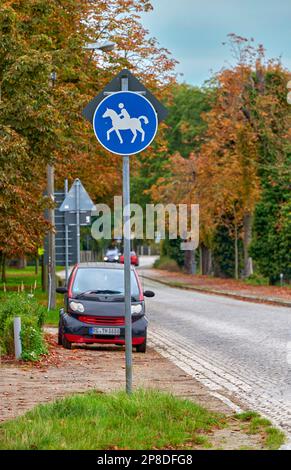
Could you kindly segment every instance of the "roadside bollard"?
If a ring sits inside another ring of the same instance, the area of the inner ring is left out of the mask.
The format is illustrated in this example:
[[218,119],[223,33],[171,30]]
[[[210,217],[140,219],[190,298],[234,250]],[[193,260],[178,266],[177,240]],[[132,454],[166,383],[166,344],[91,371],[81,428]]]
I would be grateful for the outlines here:
[[20,334],[21,332],[21,318],[19,317],[15,317],[14,320],[14,339],[15,353],[15,357],[18,361],[21,357],[22,353],[22,347]]
[[282,272],[280,275],[280,284],[282,288],[284,284],[284,275]]

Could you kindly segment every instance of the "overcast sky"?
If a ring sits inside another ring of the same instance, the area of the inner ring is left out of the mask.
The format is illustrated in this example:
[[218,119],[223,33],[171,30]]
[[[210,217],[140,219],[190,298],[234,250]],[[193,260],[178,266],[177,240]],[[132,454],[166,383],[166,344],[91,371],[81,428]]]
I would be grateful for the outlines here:
[[217,71],[231,59],[229,49],[221,44],[226,40],[227,34],[232,32],[248,38],[253,37],[257,43],[262,43],[267,50],[267,57],[282,57],[283,64],[290,69],[291,65],[291,0],[151,0],[155,10],[142,16],[144,26],[148,29],[151,36],[155,36],[159,41],[161,46],[167,47],[180,63],[177,68],[178,73],[184,73],[180,80],[200,86],[210,75],[212,70]]

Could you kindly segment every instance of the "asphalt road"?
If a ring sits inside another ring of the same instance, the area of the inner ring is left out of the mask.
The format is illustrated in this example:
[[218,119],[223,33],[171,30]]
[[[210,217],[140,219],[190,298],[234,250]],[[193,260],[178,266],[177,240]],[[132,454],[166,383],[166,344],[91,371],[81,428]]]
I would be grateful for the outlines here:
[[147,311],[150,321],[149,342],[159,352],[199,381],[208,387],[210,393],[219,398],[235,410],[246,409],[256,410],[270,419],[285,430],[291,441],[291,309],[287,308],[246,302],[226,297],[199,293],[169,287],[143,278],[144,288],[150,288],[156,292],[156,298],[146,300]]

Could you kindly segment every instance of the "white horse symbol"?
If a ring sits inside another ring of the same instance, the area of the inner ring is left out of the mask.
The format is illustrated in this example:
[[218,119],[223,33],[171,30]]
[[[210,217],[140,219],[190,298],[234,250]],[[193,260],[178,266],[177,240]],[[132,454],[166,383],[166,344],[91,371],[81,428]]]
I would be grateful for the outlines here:
[[105,112],[102,117],[107,119],[107,117],[111,118],[112,124],[112,128],[107,131],[107,140],[110,140],[110,135],[114,130],[118,137],[121,144],[123,144],[123,140],[121,135],[119,131],[122,130],[131,130],[133,134],[133,137],[130,143],[134,143],[137,137],[137,130],[142,134],[141,141],[144,142],[145,136],[145,132],[142,127],[141,120],[143,120],[147,124],[150,122],[146,116],[141,116],[138,118],[130,118],[130,117],[126,110],[124,110],[120,117],[116,111],[107,108]]

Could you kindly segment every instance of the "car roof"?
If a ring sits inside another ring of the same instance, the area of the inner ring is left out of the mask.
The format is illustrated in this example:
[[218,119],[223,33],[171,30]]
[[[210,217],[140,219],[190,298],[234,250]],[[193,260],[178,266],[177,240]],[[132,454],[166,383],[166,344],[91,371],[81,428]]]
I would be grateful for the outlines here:
[[[113,263],[92,262],[86,262],[88,263],[80,263],[76,266],[79,268],[94,268],[107,269],[124,270],[124,266],[123,264]],[[134,268],[135,267],[131,266],[131,269],[134,270]]]

